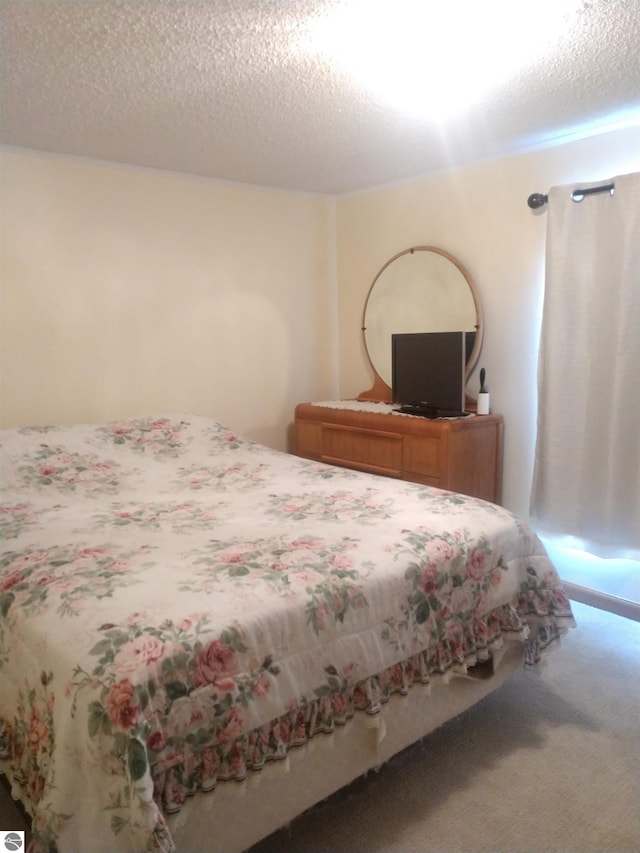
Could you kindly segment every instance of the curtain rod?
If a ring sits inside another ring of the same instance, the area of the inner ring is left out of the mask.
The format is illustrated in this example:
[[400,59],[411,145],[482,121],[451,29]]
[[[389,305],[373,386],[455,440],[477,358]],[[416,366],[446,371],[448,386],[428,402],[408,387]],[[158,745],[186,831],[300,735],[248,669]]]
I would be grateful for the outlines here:
[[[585,196],[603,192],[609,192],[612,196],[615,189],[615,185],[612,181],[611,183],[594,187],[582,189],[577,189],[572,192],[572,200],[579,203]],[[537,209],[545,205],[548,201],[548,195],[537,193],[529,195],[527,202],[528,206],[533,209]]]

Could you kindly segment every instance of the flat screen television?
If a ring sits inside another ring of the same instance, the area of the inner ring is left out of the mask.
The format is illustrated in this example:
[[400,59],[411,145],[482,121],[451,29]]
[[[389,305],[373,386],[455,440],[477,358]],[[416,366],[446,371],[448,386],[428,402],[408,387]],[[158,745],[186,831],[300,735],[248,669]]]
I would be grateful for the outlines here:
[[465,377],[467,340],[464,330],[426,333],[405,333],[392,335],[392,394],[394,403],[399,403],[401,411],[432,417],[458,416],[464,414],[465,402]]

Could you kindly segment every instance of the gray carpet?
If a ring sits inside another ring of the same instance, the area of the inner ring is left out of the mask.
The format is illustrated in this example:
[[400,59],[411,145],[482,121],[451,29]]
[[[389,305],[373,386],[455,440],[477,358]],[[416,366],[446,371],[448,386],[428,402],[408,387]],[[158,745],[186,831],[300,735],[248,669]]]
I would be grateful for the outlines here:
[[344,853],[423,853],[430,851],[512,853],[597,853],[633,853],[640,850],[640,719],[640,624],[575,602],[574,607],[578,627],[567,635],[539,670],[521,672],[477,706],[396,757],[379,771],[359,780],[253,848],[251,853],[340,851]]
[[[504,686],[469,711],[393,759],[378,772],[361,779],[251,849],[251,853],[436,853],[526,853],[638,853],[640,849],[640,624],[575,602],[574,606],[578,628],[568,634],[539,670],[520,672]],[[1,829],[22,829],[2,788]]]

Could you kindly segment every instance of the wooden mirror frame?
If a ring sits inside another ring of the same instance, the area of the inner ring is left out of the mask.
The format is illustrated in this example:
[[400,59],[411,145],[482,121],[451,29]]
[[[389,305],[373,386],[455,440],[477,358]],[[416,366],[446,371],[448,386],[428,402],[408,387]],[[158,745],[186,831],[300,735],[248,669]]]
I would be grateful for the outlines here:
[[[467,361],[465,375],[467,380],[475,367],[481,350],[484,330],[482,309],[478,291],[469,273],[459,260],[445,250],[432,246],[417,246],[399,252],[387,261],[377,274],[368,292],[363,311],[361,328],[366,355],[374,375],[374,382],[371,388],[358,396],[358,400],[367,401],[392,402],[392,389],[380,375],[371,355],[366,336],[367,327],[366,318],[372,295],[381,277],[395,261],[409,254],[413,254],[417,252],[427,252],[434,253],[450,262],[458,273],[462,276],[468,287],[472,298],[476,316],[475,327],[476,335],[473,348]],[[475,400],[467,396],[467,409],[472,411],[475,406]],[[405,328],[391,328],[388,333],[390,341],[391,333],[409,331]],[[430,331],[433,329],[425,328],[420,331]],[[417,331],[414,327],[410,331]]]

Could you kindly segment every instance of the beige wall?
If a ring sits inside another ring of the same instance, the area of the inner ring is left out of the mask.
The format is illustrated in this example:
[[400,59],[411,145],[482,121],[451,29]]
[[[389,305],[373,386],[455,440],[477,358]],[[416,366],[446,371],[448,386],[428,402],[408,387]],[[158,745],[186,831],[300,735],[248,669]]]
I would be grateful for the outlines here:
[[[485,317],[485,339],[478,367],[485,366],[493,409],[505,417],[505,456],[503,500],[507,508],[527,516],[535,445],[537,346],[543,290],[546,208],[533,213],[525,203],[532,192],[546,193],[550,187],[578,181],[595,181],[640,170],[640,129],[634,128],[496,161],[339,199],[336,214],[339,315],[340,394],[350,398],[371,386],[372,376],[362,341],[361,329],[363,308],[370,285],[384,263],[397,252],[415,245],[434,245],[453,253],[471,273],[479,290]],[[468,388],[474,395],[478,388],[477,369]]]
[[[369,286],[384,263],[398,251],[420,243],[438,246],[457,256],[475,278],[485,313],[485,342],[478,367],[486,367],[493,409],[505,415],[504,504],[526,517],[535,443],[537,345],[543,288],[546,211],[532,212],[525,203],[529,194],[574,181],[598,180],[640,169],[640,131],[634,128],[334,200],[195,179],[190,177],[15,151],[2,153],[2,217],[1,414],[3,425],[102,419],[159,411],[189,411],[209,415],[275,448],[290,447],[293,406],[302,400],[355,396],[372,383],[361,335],[362,312]],[[469,389],[477,391],[477,370]]]
[[256,189],[176,175],[11,150],[2,153],[2,359],[1,412],[3,426],[100,420],[151,412],[190,412],[209,415],[269,445],[285,450],[296,402],[336,395],[334,233],[334,201],[322,197]]

